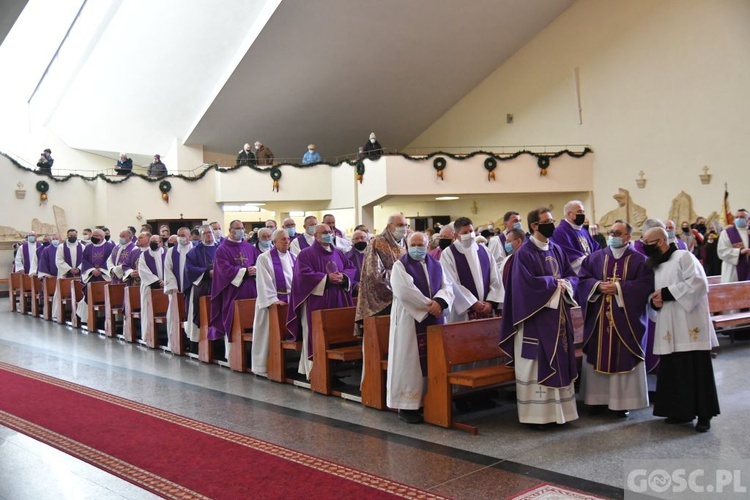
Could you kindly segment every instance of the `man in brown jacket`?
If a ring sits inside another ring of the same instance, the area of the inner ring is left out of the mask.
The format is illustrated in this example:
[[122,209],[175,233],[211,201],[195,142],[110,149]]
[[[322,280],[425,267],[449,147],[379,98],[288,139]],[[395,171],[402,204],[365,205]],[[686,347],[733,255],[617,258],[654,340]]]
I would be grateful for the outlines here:
[[256,151],[255,154],[257,165],[273,165],[274,156],[271,150],[263,145],[263,143],[259,141],[255,141],[255,147]]

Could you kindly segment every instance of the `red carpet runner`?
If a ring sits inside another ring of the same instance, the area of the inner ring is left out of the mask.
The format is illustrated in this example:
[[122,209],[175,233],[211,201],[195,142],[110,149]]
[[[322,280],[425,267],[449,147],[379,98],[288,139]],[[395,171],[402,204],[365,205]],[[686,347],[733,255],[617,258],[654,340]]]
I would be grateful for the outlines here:
[[166,498],[307,498],[440,498],[431,493],[243,435],[122,398],[0,362],[0,423],[72,455]]

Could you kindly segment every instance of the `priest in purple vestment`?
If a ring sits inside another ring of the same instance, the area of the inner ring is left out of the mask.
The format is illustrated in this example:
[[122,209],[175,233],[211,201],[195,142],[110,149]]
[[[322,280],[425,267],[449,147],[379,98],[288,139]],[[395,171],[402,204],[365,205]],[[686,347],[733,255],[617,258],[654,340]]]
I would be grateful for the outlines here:
[[118,284],[123,282],[126,269],[125,267],[129,261],[131,253],[135,250],[136,246],[132,239],[132,233],[127,229],[120,232],[118,245],[114,246],[112,251],[108,260],[108,268],[110,272],[111,280],[111,284]]
[[143,231],[138,235],[135,248],[131,249],[129,258],[123,263],[122,269],[123,273],[122,281],[128,286],[140,286],[140,278],[138,268],[138,264],[142,253],[149,249],[149,244],[152,234],[147,231]]
[[[675,243],[676,247],[680,250],[687,250],[687,246],[685,242],[681,239],[676,236],[676,225],[674,221],[668,219],[664,221],[664,227],[667,232],[668,236],[668,243]],[[638,241],[642,246],[642,242]],[[640,253],[643,253],[642,248]]]
[[632,226],[622,221],[616,221],[609,232],[608,247],[594,253],[584,260],[579,275],[579,282],[576,292],[576,300],[581,306],[584,319],[584,334],[581,390],[586,404],[591,406],[594,413],[601,413],[608,408],[620,417],[627,417],[630,410],[649,407],[645,362],[648,296],[653,292],[653,272],[646,266],[646,257],[636,251],[629,245],[632,234]]
[[37,234],[33,231],[27,234],[26,240],[17,250],[14,262],[14,271],[29,274],[31,269],[36,269],[37,265],[37,250],[41,245],[37,240]]
[[203,225],[200,229],[201,240],[187,255],[185,265],[186,281],[191,284],[191,294],[188,309],[188,321],[186,327],[186,332],[190,341],[189,350],[191,354],[198,354],[198,345],[200,333],[199,301],[201,297],[211,295],[215,254],[217,247],[213,231],[209,225]]
[[343,252],[333,246],[333,230],[326,224],[320,224],[315,227],[313,244],[299,253],[295,266],[287,322],[288,329],[295,339],[304,342],[298,371],[309,379],[312,366],[313,347],[312,342],[311,317],[313,311],[317,310],[352,306],[351,289],[355,273],[355,268]]
[[78,303],[76,313],[80,317],[82,322],[89,323],[87,303],[88,291],[87,283],[101,281],[108,281],[111,279],[107,264],[112,248],[106,242],[104,238],[104,232],[100,229],[96,229],[91,232],[90,244],[85,246],[82,257],[81,278],[83,286],[83,300]]
[[223,339],[225,347],[224,355],[228,360],[231,338],[231,333],[234,311],[234,301],[240,299],[257,298],[255,261],[260,254],[259,250],[245,240],[244,224],[239,220],[233,220],[230,224],[229,235],[216,251],[214,265],[214,273],[211,296],[211,315],[208,339],[214,341]]
[[515,368],[519,421],[543,428],[550,423],[562,424],[578,418],[573,381],[578,377],[575,355],[573,330],[570,309],[576,305],[574,295],[578,280],[561,248],[549,239],[554,231],[554,220],[549,208],[541,207],[530,212],[527,219],[531,235],[514,254],[506,291],[500,334],[500,349],[509,356]]
[[717,253],[722,262],[721,273],[721,282],[725,283],[737,281],[746,281],[750,279],[750,240],[748,236],[748,221],[750,218],[750,212],[744,209],[740,209],[735,213],[733,225],[721,232],[717,246]]
[[353,233],[352,241],[353,247],[346,255],[352,263],[356,270],[352,293],[353,297],[357,296],[359,289],[359,285],[361,278],[361,273],[366,249],[368,245],[368,236],[366,232],[359,230]]
[[301,250],[309,247],[315,240],[314,236],[315,228],[318,224],[317,218],[314,216],[307,216],[304,220],[304,231],[298,234],[292,242],[290,246],[290,251],[293,255],[297,256]]
[[582,227],[586,217],[583,203],[578,200],[573,200],[564,205],[564,213],[565,217],[555,229],[554,233],[551,239],[563,252],[567,258],[574,272],[577,273],[580,268],[582,261],[590,254],[599,249],[599,245],[593,240],[588,231]]
[[50,238],[50,244],[42,248],[38,255],[38,259],[37,276],[41,279],[48,277],[57,277],[58,270],[56,262],[56,255],[60,242],[59,235],[53,234]]

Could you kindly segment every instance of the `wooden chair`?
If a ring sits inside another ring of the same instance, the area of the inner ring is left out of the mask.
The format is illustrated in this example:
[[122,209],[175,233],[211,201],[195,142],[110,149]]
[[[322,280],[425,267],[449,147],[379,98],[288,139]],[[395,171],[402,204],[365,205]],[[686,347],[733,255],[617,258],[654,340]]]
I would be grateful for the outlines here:
[[11,303],[11,312],[20,312],[20,305],[19,301],[22,301],[22,279],[23,273],[11,273],[9,279],[9,296]]
[[30,276],[31,286],[31,315],[35,317],[40,317],[44,307],[44,285],[41,279],[36,276]]
[[199,360],[206,363],[214,363],[213,354],[210,341],[208,339],[208,333],[210,325],[211,307],[211,299],[210,294],[199,298],[199,329],[200,333],[199,342]]
[[734,343],[736,329],[750,325],[750,303],[750,281],[742,281],[740,282],[722,283],[709,286],[708,296],[711,319],[716,330],[723,333],[727,333],[730,337],[730,343]]
[[43,309],[42,314],[43,318],[49,321],[52,319],[52,312],[54,295],[57,283],[57,278],[52,276],[45,276],[43,279]]
[[364,351],[362,390],[362,405],[382,410],[386,409],[386,379],[388,362],[390,315],[368,317],[364,319],[364,333],[363,337]]
[[90,282],[86,285],[87,289],[87,298],[88,316],[87,329],[91,332],[97,332],[97,313],[101,311],[103,315],[106,314],[105,293],[105,288],[109,283],[106,281],[97,281],[95,282]]
[[288,309],[288,304],[284,303],[271,305],[269,313],[269,351],[267,367],[267,373],[268,379],[282,383],[293,381],[286,377],[286,351],[295,351],[301,354],[302,346],[302,341],[291,340],[286,326]]
[[246,344],[251,343],[253,339],[253,324],[254,320],[256,299],[240,299],[234,301],[234,311],[231,335],[231,347],[229,359],[230,368],[234,371],[245,372],[250,372],[247,361],[246,350]]
[[[504,356],[498,347],[498,335],[501,319],[497,317],[479,320],[432,326],[427,328],[427,354],[428,386],[424,401],[424,418],[426,422],[446,428],[452,427],[477,433],[475,426],[454,422],[452,415],[452,386],[456,385],[477,389],[515,382],[514,369],[502,363]],[[458,365],[493,360],[501,363],[465,370],[455,370]]]
[[169,300],[163,289],[160,288],[150,289],[151,299],[151,304],[152,322],[150,331],[142,332],[142,336],[146,336],[140,341],[148,347],[154,349],[160,347],[159,341],[158,330],[159,325],[166,325],[167,319],[168,304]]
[[352,361],[362,359],[362,347],[361,340],[353,337],[355,307],[318,310],[312,313],[313,366],[310,378],[311,389],[315,392],[327,395],[341,395],[341,391],[334,391],[332,387],[332,361]]
[[136,332],[140,330],[140,311],[141,307],[140,300],[140,286],[127,286],[125,289],[123,305],[124,314],[123,325],[123,339],[128,342],[132,343],[137,342],[138,337]]
[[108,337],[116,337],[117,316],[122,316],[124,312],[124,307],[125,284],[120,283],[118,284],[107,284],[104,291],[105,315],[105,335]]
[[75,328],[80,328],[80,319],[76,312],[78,303],[83,300],[83,285],[80,279],[74,279],[71,283],[70,301],[71,307],[71,312],[69,324]]

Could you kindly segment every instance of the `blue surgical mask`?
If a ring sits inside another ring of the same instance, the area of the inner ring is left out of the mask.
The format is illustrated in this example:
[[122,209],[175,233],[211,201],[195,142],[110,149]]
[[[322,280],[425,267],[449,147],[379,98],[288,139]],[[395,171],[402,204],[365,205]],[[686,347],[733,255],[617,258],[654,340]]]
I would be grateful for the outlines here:
[[321,235],[321,243],[326,244],[331,244],[333,240],[333,234],[331,233],[326,233]]
[[511,255],[512,254],[514,249],[513,248],[512,244],[510,242],[506,242],[504,245],[504,248],[507,255]]
[[412,259],[420,261],[425,259],[427,251],[425,247],[415,246],[413,247],[409,247],[408,251],[409,255]]
[[36,237],[34,236],[28,236],[27,240],[28,240],[29,243],[35,243],[36,241]]
[[315,226],[313,225],[306,227],[306,233],[311,236],[313,236],[315,231]]
[[272,241],[269,240],[265,241],[261,240],[260,242],[259,240],[259,245],[262,250],[269,250],[272,245]]
[[236,240],[240,241],[244,240],[245,234],[245,233],[244,229],[237,229],[232,231],[234,235]]
[[748,224],[746,218],[735,218],[734,223],[736,228],[746,228]]
[[675,231],[673,230],[671,231],[667,231],[668,239],[674,239],[676,235]]
[[515,224],[514,222],[513,228],[516,229],[523,230],[523,227],[521,223],[520,222],[516,222]]
[[126,238],[120,237],[119,240],[120,245],[125,245],[129,242],[128,241]]
[[296,234],[296,227],[290,227],[285,229],[290,238],[294,238]]
[[618,249],[623,247],[626,245],[623,241],[622,237],[609,236],[608,241],[608,245],[612,248]]
[[51,242],[51,243],[55,248],[59,246],[60,242],[60,240],[58,239],[53,239]]

